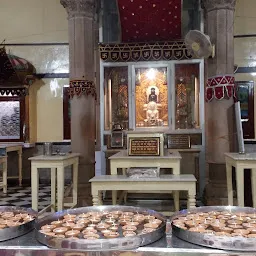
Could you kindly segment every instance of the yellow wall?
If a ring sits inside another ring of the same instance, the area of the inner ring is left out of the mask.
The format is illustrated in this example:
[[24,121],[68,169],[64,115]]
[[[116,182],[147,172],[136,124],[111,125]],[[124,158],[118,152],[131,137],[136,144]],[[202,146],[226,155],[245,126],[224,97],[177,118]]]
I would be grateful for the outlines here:
[[68,24],[66,11],[60,3],[60,0],[0,0],[0,25],[1,23],[0,32],[0,41],[6,39],[6,43],[33,43],[56,42],[68,42],[68,34],[67,32]]
[[[5,39],[5,43],[9,44],[54,43],[68,43],[68,27],[67,14],[59,0],[0,0],[0,42]],[[29,102],[30,106],[30,136],[31,142],[56,141],[63,141],[63,105],[62,90],[63,86],[68,84],[68,79],[39,79],[30,88]],[[7,51],[13,54],[26,59],[34,65],[37,73],[67,73],[69,69],[68,46],[45,45],[33,46],[28,46],[7,46]]]
[[[256,34],[256,0],[238,0],[236,6],[235,18],[234,29],[234,34],[237,35]],[[246,37],[248,38],[243,37],[243,38],[234,38],[235,56],[235,63],[240,67],[256,67],[256,37]],[[256,86],[256,74],[248,73],[242,74],[244,73],[239,73],[235,75],[236,81],[253,81]],[[256,88],[254,91],[254,97],[255,99],[254,104],[255,122],[256,120]],[[256,122],[255,124],[255,135],[256,133]]]
[[30,123],[31,131],[30,135],[32,141],[42,142],[61,141],[63,140],[63,87],[69,84],[69,79],[54,79],[42,79],[37,81],[30,89],[30,94],[31,98],[30,105]]

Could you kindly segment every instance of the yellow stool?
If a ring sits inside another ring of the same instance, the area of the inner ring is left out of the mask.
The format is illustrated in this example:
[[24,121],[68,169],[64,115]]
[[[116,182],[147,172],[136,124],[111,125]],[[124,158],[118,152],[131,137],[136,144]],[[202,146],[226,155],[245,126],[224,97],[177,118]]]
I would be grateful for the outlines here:
[[7,191],[7,156],[0,156],[0,165],[2,165],[2,182],[0,182],[0,187],[3,187],[3,193],[5,193],[6,195]]

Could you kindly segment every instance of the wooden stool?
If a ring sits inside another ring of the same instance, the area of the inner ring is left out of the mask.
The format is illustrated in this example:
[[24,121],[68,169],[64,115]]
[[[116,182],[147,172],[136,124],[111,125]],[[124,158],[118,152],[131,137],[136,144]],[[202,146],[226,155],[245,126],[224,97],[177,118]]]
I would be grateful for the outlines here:
[[0,166],[2,163],[2,182],[0,182],[0,187],[3,187],[3,193],[5,193],[6,195],[7,191],[7,156],[0,156]]

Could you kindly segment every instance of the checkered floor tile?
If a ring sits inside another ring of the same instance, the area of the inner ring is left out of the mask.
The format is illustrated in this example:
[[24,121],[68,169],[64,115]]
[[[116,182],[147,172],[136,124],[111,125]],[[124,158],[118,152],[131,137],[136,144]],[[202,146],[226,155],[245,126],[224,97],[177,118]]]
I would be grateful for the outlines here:
[[[31,208],[31,187],[20,187],[16,186],[18,187],[8,187],[8,194],[4,194],[1,190],[0,195],[0,206],[15,206],[22,207]],[[44,185],[40,185],[39,196],[39,204],[38,209],[39,211],[46,207],[46,206],[50,204],[51,187],[43,184]]]

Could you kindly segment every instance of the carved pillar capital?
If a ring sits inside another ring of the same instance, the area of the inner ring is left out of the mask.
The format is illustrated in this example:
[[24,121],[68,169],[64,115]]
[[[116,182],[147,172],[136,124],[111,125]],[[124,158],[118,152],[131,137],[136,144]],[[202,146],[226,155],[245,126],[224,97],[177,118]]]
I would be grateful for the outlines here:
[[95,1],[96,0],[60,0],[60,2],[66,10],[68,14],[68,18],[81,17],[87,17],[92,18],[94,17]]
[[223,9],[235,10],[236,0],[202,0],[202,8],[206,10],[206,12],[209,12],[214,10]]

